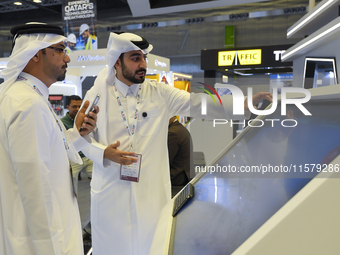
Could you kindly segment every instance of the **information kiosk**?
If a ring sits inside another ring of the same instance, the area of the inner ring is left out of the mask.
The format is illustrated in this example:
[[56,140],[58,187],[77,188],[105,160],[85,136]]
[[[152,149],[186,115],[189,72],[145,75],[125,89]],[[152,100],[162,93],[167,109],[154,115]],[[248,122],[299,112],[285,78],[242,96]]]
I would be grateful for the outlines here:
[[340,232],[340,204],[339,200],[340,184],[340,110],[340,86],[335,85],[310,90],[312,96],[310,101],[302,105],[313,115],[305,115],[294,105],[287,105],[287,114],[282,116],[279,101],[277,109],[272,115],[258,117],[265,123],[260,127],[248,127],[228,146],[217,156],[210,169],[200,168],[201,173],[170,202],[164,210],[158,224],[150,254],[179,254],[194,255],[207,254],[211,255],[228,254],[242,255],[247,254],[275,255],[280,254],[337,254],[340,250],[340,243],[338,239]]

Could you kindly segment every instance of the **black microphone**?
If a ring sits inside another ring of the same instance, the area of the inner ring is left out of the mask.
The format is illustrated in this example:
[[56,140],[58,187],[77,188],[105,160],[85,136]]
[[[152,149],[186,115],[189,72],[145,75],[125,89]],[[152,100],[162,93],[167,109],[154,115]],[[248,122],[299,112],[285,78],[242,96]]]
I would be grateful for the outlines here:
[[147,117],[147,113],[145,112],[143,112],[142,115],[143,117]]

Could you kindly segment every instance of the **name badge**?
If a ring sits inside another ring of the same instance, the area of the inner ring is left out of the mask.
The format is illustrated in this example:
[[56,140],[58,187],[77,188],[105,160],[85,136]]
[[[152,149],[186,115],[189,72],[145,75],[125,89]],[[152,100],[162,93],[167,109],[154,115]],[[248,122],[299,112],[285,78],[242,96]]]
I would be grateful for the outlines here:
[[128,165],[121,165],[120,172],[120,179],[123,180],[135,182],[139,182],[140,171],[141,167],[141,163],[142,155],[140,154],[136,154],[138,161],[135,163]]

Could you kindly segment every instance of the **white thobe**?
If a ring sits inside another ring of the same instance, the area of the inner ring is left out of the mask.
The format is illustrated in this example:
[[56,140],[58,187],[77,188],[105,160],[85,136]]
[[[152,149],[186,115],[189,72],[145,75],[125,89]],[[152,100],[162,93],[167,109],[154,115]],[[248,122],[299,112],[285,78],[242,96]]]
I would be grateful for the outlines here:
[[[16,81],[6,93],[0,105],[0,160],[1,164],[0,169],[0,255],[79,255],[84,254],[82,242],[82,237],[80,220],[76,197],[73,192],[68,157],[63,140],[63,135],[54,115],[48,105],[48,88],[39,80],[28,74],[21,74],[27,81]],[[88,144],[86,140],[80,136],[77,130],[69,129],[66,136],[69,146],[72,140],[79,150]],[[36,86],[41,95],[32,88],[26,83]]]
[[[127,255],[148,255],[156,225],[163,207],[171,198],[171,188],[167,144],[167,139],[169,118],[176,115],[197,116],[201,110],[201,96],[197,94],[191,94],[162,83],[145,81],[142,85],[140,106],[136,132],[133,137],[133,146],[130,150],[130,142],[128,134],[125,129],[117,101],[113,94],[113,87],[111,83],[115,82],[130,126],[132,124],[135,111],[136,98],[130,96],[124,97],[128,86],[107,78],[108,68],[105,68],[97,78],[93,87],[88,91],[84,101],[89,99],[92,103],[98,93],[102,95],[99,104],[100,112],[98,116],[97,129],[93,133],[93,137],[98,143],[93,142],[82,152],[94,162],[91,186],[91,216],[93,255],[100,255],[122,254]],[[108,145],[116,142],[118,140],[122,143],[118,150],[131,151],[142,154],[140,178],[138,183],[120,180],[120,165],[103,159],[104,148]],[[223,100],[223,107],[213,107],[215,102],[208,100],[208,115],[213,117],[211,109],[219,109],[219,118],[223,117],[231,119],[232,101],[232,96],[225,96]],[[134,94],[138,85],[132,85],[132,94]],[[146,117],[142,116],[143,112],[147,113]]]

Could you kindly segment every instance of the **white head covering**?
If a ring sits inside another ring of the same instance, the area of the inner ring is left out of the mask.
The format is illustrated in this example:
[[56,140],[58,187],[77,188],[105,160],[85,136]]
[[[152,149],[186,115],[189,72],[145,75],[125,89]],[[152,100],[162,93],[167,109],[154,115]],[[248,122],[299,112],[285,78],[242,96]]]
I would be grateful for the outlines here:
[[[154,47],[150,44],[143,38],[135,34],[129,33],[124,33],[118,34],[114,33],[110,33],[110,35],[107,47],[107,61],[108,67],[104,68],[97,77],[94,84],[91,89],[87,92],[83,102],[88,100],[92,103],[98,93],[102,95],[101,99],[98,104],[101,112],[98,116],[97,123],[103,123],[107,121],[107,109],[109,97],[108,88],[114,83],[115,79],[115,70],[114,66],[118,59],[121,54],[127,52],[137,50],[141,50],[144,54],[148,54]],[[107,125],[103,125],[101,135],[99,139],[100,144],[109,145],[111,141],[107,140]]]
[[[5,82],[0,85],[0,104],[3,99],[6,92],[16,80],[18,76],[26,66],[29,61],[39,50],[62,41],[66,42],[67,38],[59,34],[63,34],[62,30],[56,26],[39,23],[29,23],[28,26],[20,26],[10,29],[16,31],[14,37],[14,47],[10,56],[7,68],[2,71],[1,73],[6,80]],[[79,164],[82,164],[82,161],[77,151],[71,142],[69,145],[69,150],[67,150],[68,155],[71,160]],[[64,130],[65,137],[69,141],[68,133]],[[17,27],[25,29],[23,30],[18,30]]]
[[124,33],[118,34],[114,33],[110,33],[110,35],[107,47],[107,60],[109,72],[107,77],[111,79],[113,74],[115,77],[115,70],[114,66],[118,59],[121,54],[131,51],[137,50],[141,50],[144,54],[148,54],[153,48],[153,46],[147,42],[144,38],[135,34],[129,33]]
[[18,76],[26,66],[29,61],[39,50],[62,41],[66,41],[66,37],[57,34],[47,33],[33,33],[31,34],[26,34],[18,35],[15,39],[15,44],[8,62],[7,68],[4,69],[1,73],[6,81],[0,85],[0,104],[2,101],[3,97],[5,93],[16,80]]

